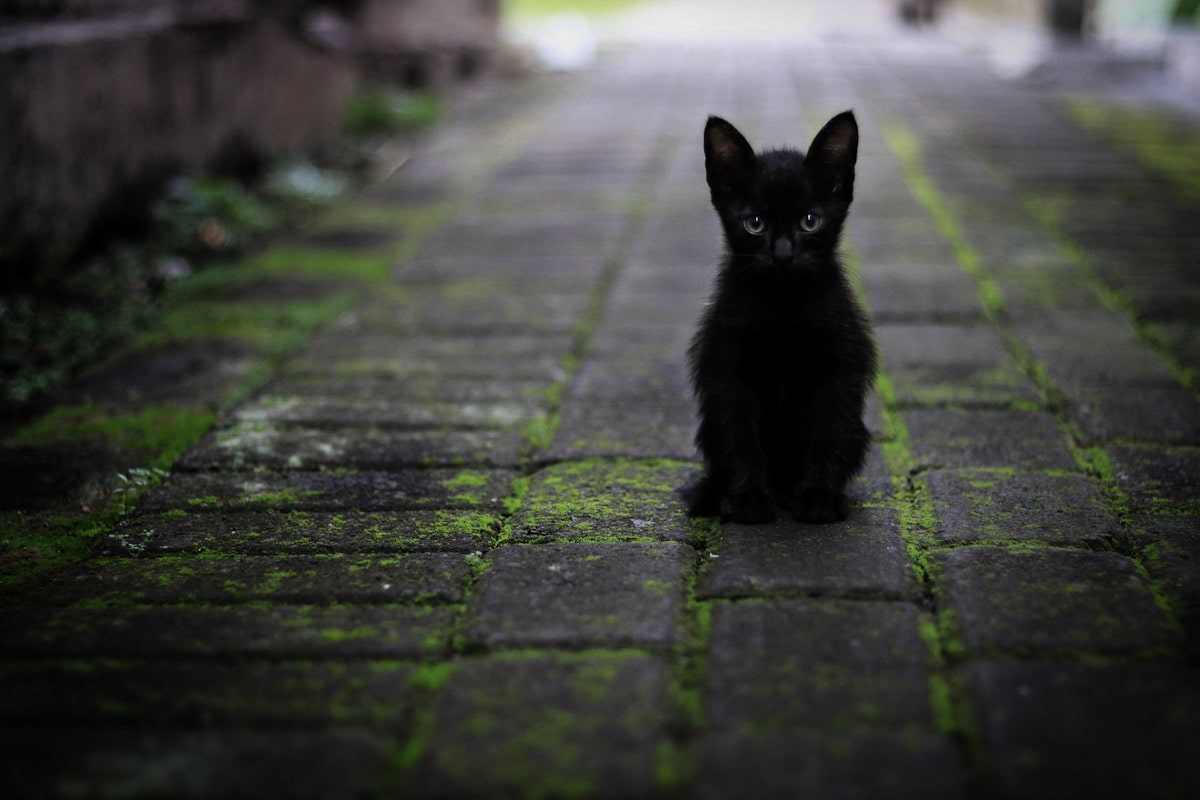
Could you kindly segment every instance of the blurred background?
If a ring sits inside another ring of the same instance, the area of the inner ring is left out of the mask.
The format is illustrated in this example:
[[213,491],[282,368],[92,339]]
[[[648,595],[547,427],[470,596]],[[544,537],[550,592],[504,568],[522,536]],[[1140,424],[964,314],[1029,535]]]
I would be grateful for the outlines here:
[[414,141],[456,95],[536,72],[586,69],[606,47],[731,40],[800,42],[809,37],[886,37],[908,41],[914,48],[953,45],[977,49],[1003,74],[1019,79],[1111,81],[1117,67],[1170,77],[1184,99],[1200,96],[1199,0],[739,0],[214,0],[3,0],[0,11],[0,410],[16,408],[45,392],[126,332],[142,306],[168,283],[209,260],[243,250],[274,229],[291,225],[358,182],[396,170]]

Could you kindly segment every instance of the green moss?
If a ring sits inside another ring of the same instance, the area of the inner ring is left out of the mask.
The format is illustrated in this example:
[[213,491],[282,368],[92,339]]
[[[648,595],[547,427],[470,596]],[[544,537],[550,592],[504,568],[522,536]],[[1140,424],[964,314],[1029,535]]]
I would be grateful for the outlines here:
[[1109,140],[1186,193],[1200,198],[1200,127],[1194,119],[1158,108],[1138,107],[1125,102],[1108,101],[1092,97],[1075,97],[1067,100],[1066,107],[1069,115],[1084,128]]
[[132,414],[115,414],[87,405],[59,407],[21,429],[10,439],[9,444],[18,446],[57,443],[84,440],[102,440],[118,451],[133,453],[151,468],[165,469],[190,446],[194,444],[211,425],[215,418],[212,412],[178,407],[154,406]]

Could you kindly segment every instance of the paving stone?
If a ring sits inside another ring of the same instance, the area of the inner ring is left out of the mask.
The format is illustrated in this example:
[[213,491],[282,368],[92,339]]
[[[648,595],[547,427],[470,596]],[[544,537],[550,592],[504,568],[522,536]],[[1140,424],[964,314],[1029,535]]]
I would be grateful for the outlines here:
[[487,217],[461,218],[426,241],[426,250],[448,255],[485,256],[496,252],[538,256],[569,255],[576,250],[605,252],[617,243],[617,237],[624,232],[627,223],[622,213],[601,214],[595,213],[579,214],[570,219],[552,211],[540,217],[526,214],[491,215]]
[[515,472],[502,470],[430,469],[393,472],[297,473],[177,473],[165,484],[149,491],[139,502],[138,511],[149,514],[166,513],[181,509],[191,512],[274,511],[300,510],[321,511],[358,511],[397,510],[431,508],[473,510],[500,509],[501,499],[511,495]]
[[1193,756],[1200,739],[1200,679],[1195,670],[1172,664],[1117,664],[1105,665],[981,662],[966,668],[967,686],[992,768],[987,783],[998,798],[1054,797],[1185,797],[1200,783],[1200,765]]
[[679,490],[699,475],[695,465],[669,461],[602,461],[598,460],[550,465],[533,474],[528,492],[511,522],[512,541],[603,539],[624,539],[683,541],[693,534],[693,522],[687,518]]
[[207,799],[285,796],[299,800],[326,800],[358,796],[368,791],[386,769],[394,743],[391,736],[351,729],[318,730],[236,727],[207,730],[137,727],[110,725],[81,727],[27,726],[0,728],[0,744],[9,763],[21,766],[7,771],[5,789],[15,797],[159,797]]
[[1114,552],[1067,551],[1042,548],[1023,550],[994,547],[968,547],[934,555],[935,589],[955,622],[956,634],[968,651],[1006,654],[1131,653],[1179,644],[1178,636],[1156,604],[1135,563]]
[[1192,391],[1180,385],[1172,386],[1152,386],[1121,390],[1108,386],[1076,386],[1065,389],[1070,413],[1092,442],[1145,442],[1186,445],[1200,445],[1200,402]]
[[279,511],[194,513],[177,510],[165,513],[135,517],[123,522],[102,539],[95,552],[107,556],[238,553],[251,555],[383,552],[441,551],[469,553],[485,549],[490,539],[499,532],[499,516],[479,511],[445,510],[408,511],[344,512]]
[[864,596],[897,598],[913,596],[917,590],[913,569],[908,559],[895,510],[885,508],[857,508],[847,521],[828,525],[811,525],[788,520],[765,525],[723,525],[719,536],[710,545],[711,550],[698,589],[699,597],[743,597],[779,595],[805,595]]
[[1076,312],[1064,310],[1015,322],[1018,332],[1030,346],[1036,359],[1042,364],[1051,383],[1061,388],[1079,385],[1106,386],[1173,386],[1177,381],[1150,346],[1142,340],[1124,315],[1109,310],[1088,310]]
[[417,398],[390,391],[384,396],[362,397],[359,391],[344,387],[342,391],[331,391],[326,396],[275,394],[264,394],[237,408],[230,417],[236,425],[299,426],[334,428],[360,427],[388,429],[407,429],[498,430],[518,428],[544,416],[549,405],[529,393],[526,397],[493,398],[483,402],[466,399],[457,402],[426,396]]
[[805,729],[820,730],[874,727],[931,727],[930,658],[920,633],[920,615],[915,605],[894,602],[821,600],[776,600],[718,604],[713,609],[705,693],[708,723],[716,730],[746,733]]
[[415,467],[479,466],[486,467],[517,467],[530,443],[522,431],[401,431],[370,427],[324,428],[288,426],[277,427],[254,421],[212,431],[177,462],[178,469],[195,470],[262,468],[273,470],[308,470],[343,467],[384,471]]
[[[426,415],[425,406],[445,412],[447,418],[462,420],[467,415],[476,420],[483,416],[491,417],[495,413],[508,413],[509,406],[529,403],[541,410],[548,407],[545,381],[528,378],[498,378],[484,379],[430,375],[409,379],[390,378],[386,376],[364,376],[342,377],[318,374],[279,375],[269,383],[265,390],[267,397],[291,398],[296,397],[320,403],[328,400],[370,403],[377,402],[400,404],[418,415]],[[418,416],[414,424],[424,427],[433,427]],[[474,407],[476,411],[460,412],[454,406]],[[469,421],[463,421],[460,427],[467,428],[477,426]]]
[[1132,510],[1165,513],[1183,512],[1196,513],[1200,508],[1200,448],[1140,446],[1136,445],[1111,445],[1106,448],[1117,485],[1128,498]]
[[1135,544],[1142,546],[1142,561],[1146,567],[1149,578],[1157,583],[1170,602],[1173,613],[1177,616],[1185,632],[1190,650],[1194,653],[1200,653],[1200,515],[1155,515],[1143,514],[1134,518],[1130,526],[1136,533]]
[[796,798],[883,798],[929,800],[969,797],[968,780],[962,757],[950,739],[924,732],[851,731],[820,731],[715,735],[705,740],[700,751],[696,798],[700,800],[738,800],[749,797],[759,800],[792,800]]
[[649,797],[655,794],[655,760],[668,720],[669,665],[657,658],[619,653],[490,658],[465,661],[456,668],[438,703],[436,720],[414,794],[421,797],[446,798],[497,796],[542,796]]
[[207,557],[175,556],[96,559],[68,570],[62,577],[45,588],[51,601],[64,604],[85,601],[107,605],[193,603],[230,604],[267,601],[281,603],[382,603],[408,601],[462,602],[472,568],[469,559],[461,553],[402,553],[383,555],[346,555],[340,554]]
[[935,532],[939,542],[1029,541],[1055,544],[1094,545],[1116,538],[1121,532],[1120,521],[1108,506],[1097,482],[1088,476],[987,470],[959,471],[932,470],[923,477],[930,490],[936,515]]
[[685,460],[697,457],[693,441],[695,433],[694,405],[688,401],[669,403],[659,399],[654,401],[629,400],[613,402],[591,402],[577,401],[567,404],[552,442],[545,455],[547,461],[556,461],[610,457],[631,458],[666,458]]
[[243,664],[212,662],[77,662],[45,661],[0,664],[0,725],[20,722],[41,724],[74,721],[112,724],[127,721],[150,726],[236,724],[306,726],[334,723],[395,724],[412,715],[412,697],[408,685],[416,666],[392,661],[337,663],[289,662],[252,662]]
[[[878,327],[900,322],[953,322],[971,321],[982,324],[984,315],[976,284],[955,264],[948,262],[944,265],[924,262],[900,263],[886,261],[881,263],[863,264],[862,271],[866,299],[871,315]],[[886,345],[887,335],[877,329],[877,341]]]
[[230,658],[261,657],[284,659],[337,658],[415,658],[448,654],[452,625],[458,612],[455,608],[402,605],[309,605],[305,606],[234,606],[84,607],[13,612],[0,622],[7,653],[11,656],[145,658],[206,657]]
[[1009,468],[1074,471],[1077,467],[1066,444],[1066,437],[1047,413],[1008,410],[946,409],[942,410],[917,410],[905,412],[902,416],[910,438],[910,450],[922,465],[935,468]]
[[[680,403],[693,403],[693,393],[681,357],[672,355],[660,356],[651,355],[630,359],[606,358],[588,358],[575,376],[568,396],[594,400],[619,402],[630,399],[646,400],[650,399],[674,401]],[[689,419],[694,419],[694,412],[690,412]]]
[[331,374],[338,377],[385,376],[400,379],[418,378],[424,376],[455,376],[461,378],[496,379],[535,379],[549,382],[567,378],[562,361],[570,352],[571,338],[557,334],[535,335],[530,334],[418,336],[337,334],[330,332],[310,343],[305,350],[285,365],[284,374]]
[[1039,394],[1008,353],[1004,344],[993,328],[977,325],[884,324],[876,326],[876,337],[898,403],[920,405],[1009,405],[1017,403],[1034,404],[1039,401]]
[[493,551],[491,563],[471,598],[470,615],[465,634],[469,642],[488,649],[532,647],[669,647],[676,641],[686,586],[697,554],[684,544],[668,543],[639,543],[551,544],[506,546]]

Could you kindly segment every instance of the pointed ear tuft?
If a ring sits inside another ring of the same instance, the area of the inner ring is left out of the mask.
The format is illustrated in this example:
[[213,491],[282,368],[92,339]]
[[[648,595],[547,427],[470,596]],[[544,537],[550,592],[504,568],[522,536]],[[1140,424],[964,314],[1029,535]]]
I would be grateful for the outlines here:
[[743,135],[730,123],[718,117],[709,117],[704,134],[704,145],[707,180],[715,200],[718,195],[725,195],[746,184],[756,168],[757,160],[752,148]]
[[852,111],[846,111],[837,115],[827,122],[815,137],[806,157],[806,162],[812,164],[828,184],[832,193],[839,193],[852,187],[858,144],[858,127]]

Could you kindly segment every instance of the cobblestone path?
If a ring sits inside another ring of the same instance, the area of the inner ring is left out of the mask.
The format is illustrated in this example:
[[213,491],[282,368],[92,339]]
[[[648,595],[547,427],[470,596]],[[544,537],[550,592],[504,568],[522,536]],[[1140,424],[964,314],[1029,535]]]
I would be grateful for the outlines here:
[[[1071,120],[1066,102],[993,77],[981,62],[935,41],[885,43],[847,39],[794,47],[627,47],[607,55],[595,70],[511,87],[453,117],[397,175],[362,201],[439,212],[441,221],[393,271],[393,283],[341,316],[184,456],[108,547],[0,617],[0,751],[7,797],[482,797],[878,798],[1183,797],[1200,785],[1200,582],[1200,408],[1194,388],[1200,364],[1200,199],[1181,178]],[[864,135],[847,252],[872,315],[885,363],[868,421],[877,440],[847,523],[747,527],[686,519],[676,490],[696,473],[692,407],[681,362],[720,251],[716,220],[706,202],[700,136],[706,114],[720,112],[760,144],[805,143],[827,117],[854,108]],[[122,546],[145,532],[145,549]]]

